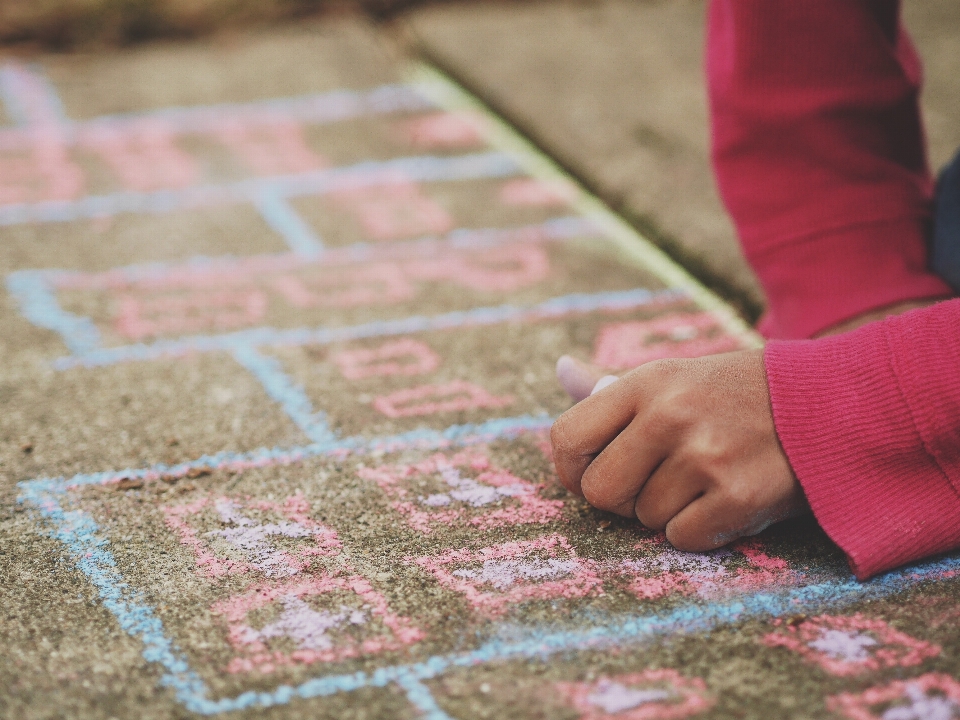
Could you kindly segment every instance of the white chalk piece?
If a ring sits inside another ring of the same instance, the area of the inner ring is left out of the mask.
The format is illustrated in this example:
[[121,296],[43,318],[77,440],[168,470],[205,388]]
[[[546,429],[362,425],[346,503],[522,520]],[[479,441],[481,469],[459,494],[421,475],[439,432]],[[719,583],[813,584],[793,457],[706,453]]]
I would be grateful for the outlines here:
[[618,380],[619,377],[611,375],[607,375],[598,380],[594,386],[590,394],[592,395],[597,393]]

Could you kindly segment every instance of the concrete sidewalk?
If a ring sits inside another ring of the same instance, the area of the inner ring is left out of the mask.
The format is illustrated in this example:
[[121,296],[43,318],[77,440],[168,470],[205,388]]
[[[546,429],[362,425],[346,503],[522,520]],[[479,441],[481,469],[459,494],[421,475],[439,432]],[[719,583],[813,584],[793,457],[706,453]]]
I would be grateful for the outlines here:
[[[841,554],[810,520],[785,523],[713,554],[678,553],[660,535],[591,508],[558,487],[547,430],[570,403],[554,379],[554,360],[566,352],[618,372],[659,357],[692,356],[758,346],[759,340],[733,312],[457,86],[427,67],[414,66],[359,17],[338,20],[185,44],[159,44],[94,55],[0,57],[0,648],[0,717],[17,718],[558,718],[859,718],[960,712],[960,556],[941,557],[863,584],[853,581]],[[750,286],[702,168],[704,146],[688,116],[697,113],[695,3],[649,6],[689,52],[676,61],[685,83],[663,84],[656,53],[634,49],[658,103],[637,110],[625,101],[604,113],[593,101],[616,96],[613,78],[606,93],[551,99],[542,87],[529,126],[557,133],[558,155],[570,166],[597,153],[589,184],[638,192],[651,223],[698,242],[715,279]],[[628,5],[539,8],[574,38],[585,13],[626,23]],[[585,89],[591,77],[545,51],[538,51],[547,77],[573,73]],[[475,9],[431,10],[455,24]],[[619,158],[611,128],[636,148]],[[495,37],[495,23],[477,23],[479,37]],[[538,109],[556,107],[556,127]]]

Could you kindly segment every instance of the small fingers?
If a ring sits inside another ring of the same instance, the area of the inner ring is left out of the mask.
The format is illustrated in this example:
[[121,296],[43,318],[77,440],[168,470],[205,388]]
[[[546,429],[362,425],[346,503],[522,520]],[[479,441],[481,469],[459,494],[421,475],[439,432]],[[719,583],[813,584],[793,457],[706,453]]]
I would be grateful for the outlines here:
[[635,503],[634,512],[639,521],[646,527],[656,530],[663,530],[669,522],[689,505],[703,495],[707,487],[707,482],[704,477],[692,471],[674,454],[665,459],[652,473],[640,490]]
[[667,540],[677,549],[688,552],[703,552],[720,547],[740,537],[738,533],[732,531],[722,519],[722,510],[711,496],[704,496],[687,506],[666,524],[665,528]]
[[637,497],[652,474],[668,456],[674,441],[658,428],[652,427],[645,416],[639,415],[591,461],[582,476],[581,485],[583,496],[595,507],[627,517],[635,517]]
[[709,492],[690,503],[665,525],[666,537],[673,546],[680,550],[688,552],[703,552],[723,546],[747,534],[738,519],[738,515],[721,493]]
[[[645,404],[647,391],[642,382],[627,382],[634,373],[585,399],[561,415],[550,430],[557,473],[563,485],[572,492],[582,495],[581,480],[586,470],[594,460],[631,422],[637,414],[637,409]],[[597,382],[594,378],[588,392]]]

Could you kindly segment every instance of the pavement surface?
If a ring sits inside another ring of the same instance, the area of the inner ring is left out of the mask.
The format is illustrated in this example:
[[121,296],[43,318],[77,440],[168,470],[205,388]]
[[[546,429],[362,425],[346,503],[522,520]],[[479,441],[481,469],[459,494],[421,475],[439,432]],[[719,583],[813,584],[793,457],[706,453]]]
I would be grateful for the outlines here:
[[555,358],[567,352],[617,371],[662,356],[696,355],[758,344],[737,315],[449,79],[402,57],[360,20],[341,19],[267,33],[82,56],[6,57],[0,65],[0,363],[0,718],[142,718],[231,717],[432,718],[943,718],[960,717],[960,556],[940,558],[863,583],[854,582],[839,552],[809,520],[788,523],[714,554],[678,554],[657,534],[594,510],[557,487],[545,433],[568,402],[552,377]]

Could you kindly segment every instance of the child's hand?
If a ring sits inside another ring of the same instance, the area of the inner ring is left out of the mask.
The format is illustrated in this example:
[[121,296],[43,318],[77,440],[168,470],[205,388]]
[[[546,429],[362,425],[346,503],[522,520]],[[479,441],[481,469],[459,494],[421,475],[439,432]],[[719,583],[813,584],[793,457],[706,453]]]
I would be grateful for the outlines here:
[[596,507],[639,520],[649,528],[666,531],[667,539],[680,550],[707,551],[741,537],[758,533],[772,523],[807,511],[807,502],[776,436],[761,350],[752,350],[700,358],[651,362],[636,369],[564,413],[553,426],[551,436],[560,482]]

